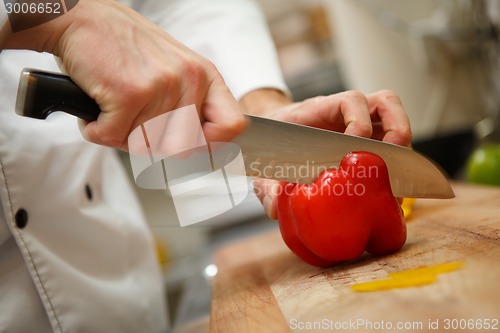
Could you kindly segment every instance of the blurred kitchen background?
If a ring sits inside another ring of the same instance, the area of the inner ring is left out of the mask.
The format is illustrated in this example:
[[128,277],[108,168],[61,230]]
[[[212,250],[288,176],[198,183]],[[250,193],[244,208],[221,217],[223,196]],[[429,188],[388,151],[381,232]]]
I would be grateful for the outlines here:
[[[391,89],[399,94],[411,121],[414,139],[413,146],[439,163],[452,178],[462,179],[467,158],[478,144],[486,140],[500,141],[498,137],[500,100],[500,59],[499,54],[500,0],[426,0],[412,1],[390,0],[259,0],[268,20],[278,51],[285,78],[296,100],[353,89],[368,93],[383,89]],[[163,192],[137,189],[158,242],[158,249],[165,271],[165,280],[168,289],[172,322],[182,332],[204,331],[208,321],[210,294],[209,282],[215,271],[215,266],[210,266],[213,250],[225,242],[276,227],[276,223],[268,220],[255,196],[251,196],[236,209],[207,223],[185,228],[176,227],[176,215],[170,198]]]

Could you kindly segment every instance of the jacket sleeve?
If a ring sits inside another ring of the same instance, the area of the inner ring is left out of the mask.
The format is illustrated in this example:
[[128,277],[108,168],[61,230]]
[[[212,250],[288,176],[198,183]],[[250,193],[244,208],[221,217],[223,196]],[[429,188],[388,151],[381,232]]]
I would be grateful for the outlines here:
[[259,7],[253,0],[176,0],[172,1],[158,0],[149,0],[142,3],[137,9],[144,15],[160,26],[167,32],[182,43],[206,57],[213,62],[221,73],[232,92],[237,99],[256,88],[273,88],[281,90],[288,94],[289,92],[282,76],[275,48],[264,17]]

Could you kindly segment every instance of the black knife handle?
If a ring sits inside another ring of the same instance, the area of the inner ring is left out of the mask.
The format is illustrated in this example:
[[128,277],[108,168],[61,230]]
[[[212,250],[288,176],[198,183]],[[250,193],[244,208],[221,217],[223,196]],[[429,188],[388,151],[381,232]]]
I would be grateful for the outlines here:
[[16,105],[16,113],[20,115],[40,119],[46,119],[52,112],[61,111],[71,114],[77,117],[89,121],[95,121],[101,111],[97,103],[90,97],[66,75],[59,74],[33,69],[24,69],[21,74],[18,90]]

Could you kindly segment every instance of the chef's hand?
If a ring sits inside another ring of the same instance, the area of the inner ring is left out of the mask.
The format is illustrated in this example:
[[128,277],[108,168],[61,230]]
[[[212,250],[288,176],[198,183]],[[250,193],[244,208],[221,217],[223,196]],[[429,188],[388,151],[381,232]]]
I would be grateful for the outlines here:
[[30,29],[10,34],[4,42],[2,48],[25,49],[49,52],[59,57],[66,72],[87,94],[96,100],[102,111],[97,121],[83,124],[82,131],[84,137],[95,143],[126,149],[128,135],[135,128],[151,118],[180,107],[195,104],[203,123],[203,131],[208,141],[225,141],[231,139],[243,130],[246,123],[238,104],[231,94],[219,72],[211,62],[182,45],[135,11],[112,0],[81,0],[74,9],[54,20]]
[[[274,90],[262,89],[250,93],[244,96],[240,102],[245,112],[261,116],[325,129],[363,137],[371,138],[404,146],[409,146],[411,139],[411,131],[409,121],[399,97],[393,91],[385,90],[366,95],[356,91],[348,91],[328,96],[318,96],[301,102],[293,103],[282,93]],[[276,195],[280,190],[280,182],[259,178],[254,179],[255,192],[262,202],[268,216],[273,219],[277,219]]]

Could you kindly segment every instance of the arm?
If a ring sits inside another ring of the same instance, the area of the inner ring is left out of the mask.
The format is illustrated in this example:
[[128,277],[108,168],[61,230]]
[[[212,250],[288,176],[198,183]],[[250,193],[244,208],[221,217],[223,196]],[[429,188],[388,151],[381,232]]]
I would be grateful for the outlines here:
[[216,68],[210,61],[189,49],[133,10],[111,0],[81,0],[75,8],[63,16],[33,28],[9,34],[3,44],[3,48],[45,51],[60,57],[66,70],[75,82],[97,101],[102,111],[97,121],[83,124],[82,132],[87,139],[96,143],[126,149],[128,134],[139,125],[156,116],[183,106],[195,104],[203,121],[203,129],[208,141],[222,141],[231,139],[243,129],[245,123],[239,107]]

